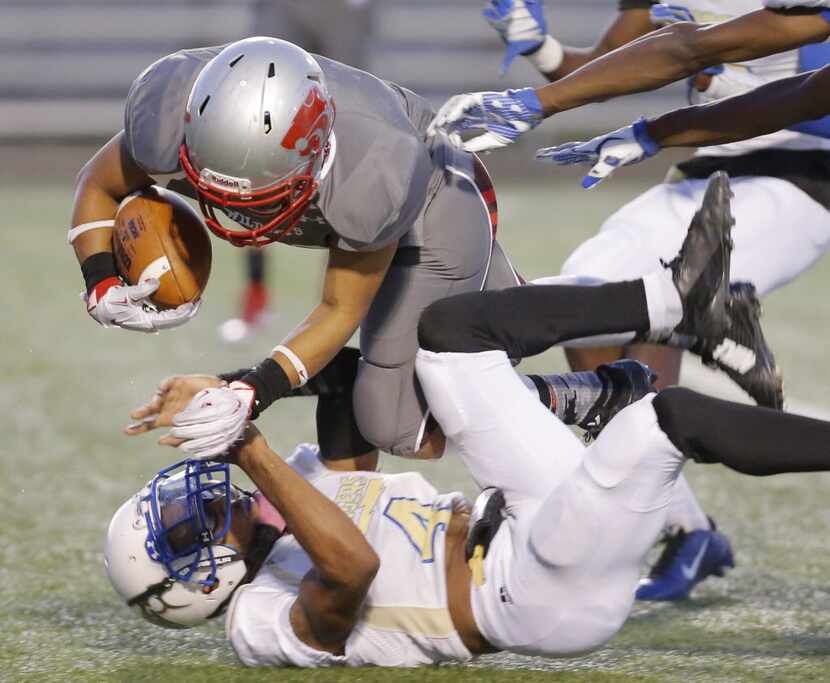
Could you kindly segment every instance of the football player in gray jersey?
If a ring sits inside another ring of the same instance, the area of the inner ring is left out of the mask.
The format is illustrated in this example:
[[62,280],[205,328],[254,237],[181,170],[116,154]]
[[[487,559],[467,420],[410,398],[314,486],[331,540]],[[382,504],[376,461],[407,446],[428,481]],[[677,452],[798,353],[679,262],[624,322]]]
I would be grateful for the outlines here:
[[[88,162],[79,174],[70,237],[86,279],[89,314],[101,324],[151,332],[184,323],[197,312],[194,305],[157,313],[146,304],[155,282],[128,287],[116,277],[111,241],[112,220],[121,199],[137,189],[167,179],[168,187],[197,199],[212,233],[236,246],[264,246],[274,242],[329,250],[320,303],[296,329],[259,365],[223,375],[238,407],[232,416],[187,411],[183,450],[201,456],[222,452],[240,436],[247,415],[255,416],[321,370],[360,326],[361,361],[354,393],[357,410],[354,447],[368,451],[375,445],[394,453],[428,455],[443,447],[439,431],[428,429],[426,406],[413,373],[419,312],[432,302],[453,293],[518,284],[516,275],[494,239],[495,197],[485,169],[473,155],[456,150],[439,137],[425,143],[425,132],[433,113],[427,102],[410,91],[343,64],[312,55],[286,41],[259,36],[224,46],[181,51],[153,63],[134,81],[126,101],[124,127]],[[179,383],[162,413],[129,430],[138,434],[155,425],[170,424],[200,387],[199,382]],[[355,453],[326,453],[331,459]]]

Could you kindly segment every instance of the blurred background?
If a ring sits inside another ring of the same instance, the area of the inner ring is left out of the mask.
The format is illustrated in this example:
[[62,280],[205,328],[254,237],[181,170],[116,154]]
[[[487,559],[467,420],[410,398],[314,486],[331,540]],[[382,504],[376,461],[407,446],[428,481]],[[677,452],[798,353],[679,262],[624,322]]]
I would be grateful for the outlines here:
[[[497,77],[503,46],[481,16],[482,0],[203,0],[0,0],[0,152],[6,160],[0,177],[72,173],[88,156],[89,145],[98,145],[122,127],[123,101],[131,82],[151,62],[178,49],[226,43],[249,35],[273,35],[293,40],[305,48],[366,69],[427,96],[437,106],[450,95],[462,91],[496,89],[540,83],[540,76],[523,59],[516,60],[506,78]],[[511,172],[528,172],[534,166],[525,162],[536,143],[615,128],[643,114],[659,112],[683,102],[684,86],[676,85],[659,92],[616,101],[613,106],[595,106],[558,116],[556,122],[523,139],[523,144],[492,158],[491,164],[510,166]],[[546,3],[550,29],[565,45],[591,45],[611,21],[617,0],[563,0]]]

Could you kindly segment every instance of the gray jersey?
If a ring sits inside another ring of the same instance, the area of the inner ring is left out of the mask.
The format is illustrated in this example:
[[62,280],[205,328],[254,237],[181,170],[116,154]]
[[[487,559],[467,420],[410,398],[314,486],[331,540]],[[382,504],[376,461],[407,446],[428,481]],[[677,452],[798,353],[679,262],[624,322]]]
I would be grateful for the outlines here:
[[[423,213],[439,186],[445,164],[468,161],[439,142],[432,149],[424,140],[424,133],[433,113],[426,100],[394,84],[387,83],[367,73],[316,55],[337,108],[330,159],[313,204],[283,242],[300,246],[325,247],[333,245],[346,250],[371,252],[398,240],[402,246],[424,246]],[[224,46],[179,51],[152,64],[136,79],[129,92],[125,109],[125,132],[128,149],[138,164],[151,176],[180,173],[178,150],[184,139],[184,114],[189,91],[202,69]],[[257,219],[243,211],[229,209],[224,212],[235,221],[251,229],[260,225]],[[172,189],[193,195],[188,183],[171,183]]]

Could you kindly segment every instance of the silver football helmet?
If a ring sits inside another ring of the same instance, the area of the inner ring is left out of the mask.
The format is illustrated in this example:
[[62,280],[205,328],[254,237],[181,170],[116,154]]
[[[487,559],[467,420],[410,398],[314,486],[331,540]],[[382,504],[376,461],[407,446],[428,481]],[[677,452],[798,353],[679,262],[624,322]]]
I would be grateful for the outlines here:
[[[230,485],[228,465],[187,460],[162,470],[138,493],[125,502],[113,516],[108,529],[105,548],[105,567],[112,586],[129,606],[137,608],[143,617],[155,624],[171,628],[189,628],[221,614],[235,591],[246,578],[246,565],[238,549],[222,542],[229,527],[232,503],[245,493]],[[217,528],[217,520],[223,520],[222,528]]]
[[[230,44],[206,65],[193,85],[185,111],[184,142],[180,149],[180,159],[187,178],[195,187],[208,227],[218,236],[238,246],[249,245],[259,246],[277,241],[289,233],[301,216],[314,195],[329,146],[335,111],[321,67],[311,55],[293,43],[269,37],[253,37]],[[220,223],[215,214],[215,206],[251,213],[259,219],[262,225],[256,229],[229,228]]]

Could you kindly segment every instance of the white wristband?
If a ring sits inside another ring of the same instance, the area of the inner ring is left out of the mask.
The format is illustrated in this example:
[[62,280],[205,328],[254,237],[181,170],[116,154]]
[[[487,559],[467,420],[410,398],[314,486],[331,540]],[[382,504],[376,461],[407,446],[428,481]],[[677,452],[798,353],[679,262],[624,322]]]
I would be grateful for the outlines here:
[[556,71],[562,64],[564,57],[564,50],[560,42],[551,36],[547,35],[541,47],[531,54],[524,55],[531,64],[544,74],[549,74]]
[[115,223],[113,219],[102,220],[85,223],[71,228],[68,232],[68,243],[72,244],[77,237],[87,231],[102,228],[113,228]]
[[283,345],[278,345],[272,350],[272,354],[278,352],[282,354],[287,358],[298,374],[300,382],[299,386],[302,387],[308,382],[309,378],[308,372],[302,361],[299,358],[291,349]]

